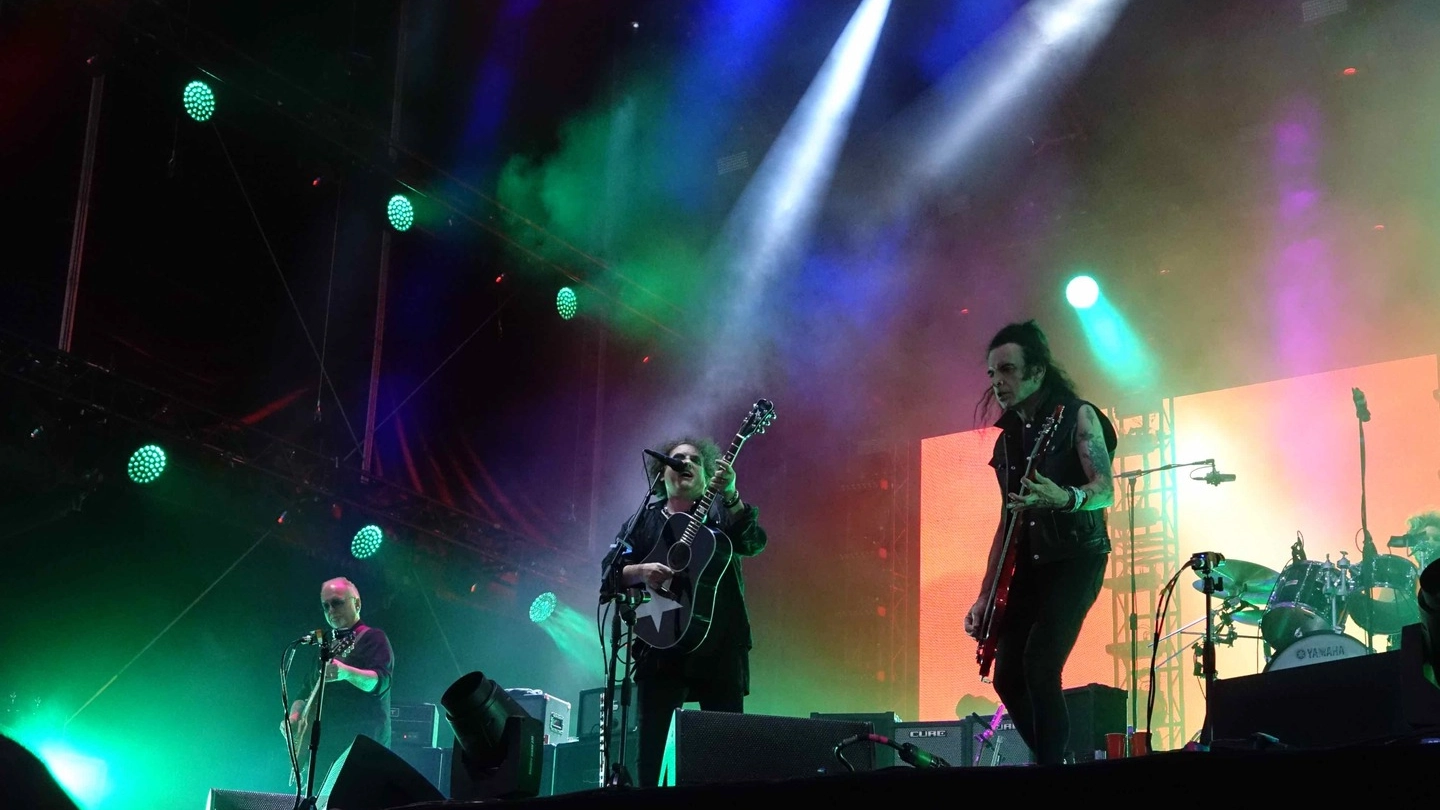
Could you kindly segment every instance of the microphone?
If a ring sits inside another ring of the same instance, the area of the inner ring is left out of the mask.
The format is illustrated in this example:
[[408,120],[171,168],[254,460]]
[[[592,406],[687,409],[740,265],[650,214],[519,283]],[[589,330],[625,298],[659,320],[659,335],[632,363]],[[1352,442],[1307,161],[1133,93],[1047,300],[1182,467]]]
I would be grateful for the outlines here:
[[1195,569],[1212,569],[1225,559],[1224,555],[1217,552],[1200,552],[1193,555],[1188,564],[1189,567]]
[[1206,484],[1218,487],[1220,483],[1228,482],[1232,482],[1236,480],[1236,475],[1220,473],[1212,468],[1210,472],[1206,473],[1203,479]]
[[685,472],[688,468],[686,463],[677,459],[646,448],[643,452],[676,472]]
[[333,639],[333,634],[324,629],[318,629],[305,634],[299,638],[296,643],[306,645],[312,644],[321,645]]
[[1370,421],[1371,417],[1365,395],[1359,388],[1352,388],[1352,398],[1355,405],[1357,418],[1362,423]]

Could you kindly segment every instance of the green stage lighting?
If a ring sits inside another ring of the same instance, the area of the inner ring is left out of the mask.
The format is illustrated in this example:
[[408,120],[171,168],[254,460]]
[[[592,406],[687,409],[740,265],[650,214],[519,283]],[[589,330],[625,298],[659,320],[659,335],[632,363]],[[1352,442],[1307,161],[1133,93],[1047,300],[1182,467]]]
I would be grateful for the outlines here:
[[538,624],[543,622],[550,618],[557,608],[557,599],[554,593],[548,591],[538,595],[532,602],[529,608],[529,616],[531,621]]
[[578,298],[574,290],[569,287],[563,287],[558,291],[556,302],[557,310],[563,320],[570,320],[575,316],[578,310]]
[[366,559],[374,555],[379,549],[383,541],[383,532],[379,527],[372,524],[362,528],[357,532],[352,540],[351,551],[353,556],[358,559]]
[[397,194],[390,198],[387,204],[387,215],[390,225],[397,231],[404,232],[412,226],[414,221],[414,209],[412,204],[406,196]]
[[1066,299],[1075,309],[1087,309],[1095,305],[1099,297],[1099,287],[1097,282],[1091,277],[1087,275],[1081,275],[1071,279],[1066,288]]
[[206,83],[196,80],[186,85],[182,95],[185,112],[197,122],[205,122],[213,116],[216,106],[215,94]]
[[146,445],[135,451],[130,458],[127,467],[127,473],[131,480],[139,484],[148,484],[158,479],[165,469],[167,460],[165,452],[159,447],[155,445]]

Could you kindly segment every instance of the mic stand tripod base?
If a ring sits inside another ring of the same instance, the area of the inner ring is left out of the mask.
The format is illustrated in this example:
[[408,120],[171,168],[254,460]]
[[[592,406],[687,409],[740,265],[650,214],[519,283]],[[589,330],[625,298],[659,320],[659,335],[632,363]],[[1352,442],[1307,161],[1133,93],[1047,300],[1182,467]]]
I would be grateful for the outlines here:
[[620,742],[618,756],[612,756],[612,734],[616,727],[613,716],[620,649],[624,646],[624,635],[633,633],[637,606],[649,600],[648,592],[642,587],[633,588],[613,587],[601,594],[601,601],[613,603],[615,612],[612,617],[610,658],[601,715],[600,777],[603,787],[629,788],[634,784],[625,764],[626,742],[631,692],[630,666],[628,662],[618,685],[620,692]]

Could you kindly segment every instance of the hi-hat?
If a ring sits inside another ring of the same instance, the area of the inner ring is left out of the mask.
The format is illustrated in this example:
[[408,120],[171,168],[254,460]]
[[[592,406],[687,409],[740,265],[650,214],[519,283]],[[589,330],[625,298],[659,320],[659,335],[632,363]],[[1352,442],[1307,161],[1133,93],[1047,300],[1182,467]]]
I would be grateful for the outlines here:
[[[1263,605],[1267,602],[1279,576],[1278,572],[1261,565],[1240,560],[1227,559],[1219,562],[1212,569],[1212,576],[1218,580],[1219,586],[1214,592],[1215,596],[1224,599],[1240,596],[1244,601],[1254,604]],[[1191,583],[1196,590],[1203,592],[1205,588],[1204,579],[1200,578]]]

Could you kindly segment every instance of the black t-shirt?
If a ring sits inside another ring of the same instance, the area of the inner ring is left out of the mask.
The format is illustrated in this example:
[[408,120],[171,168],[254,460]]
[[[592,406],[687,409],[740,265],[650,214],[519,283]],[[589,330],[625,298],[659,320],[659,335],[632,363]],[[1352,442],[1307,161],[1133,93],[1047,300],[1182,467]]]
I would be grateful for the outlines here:
[[[356,668],[375,671],[380,679],[372,692],[364,692],[349,681],[338,680],[325,683],[322,711],[322,750],[338,744],[342,750],[351,742],[356,734],[363,734],[388,747],[391,739],[390,707],[391,701],[391,681],[394,657],[388,638],[382,630],[357,623],[355,627],[358,636],[352,650],[336,659],[340,662]],[[301,697],[309,694],[315,683],[316,672],[313,664]]]

